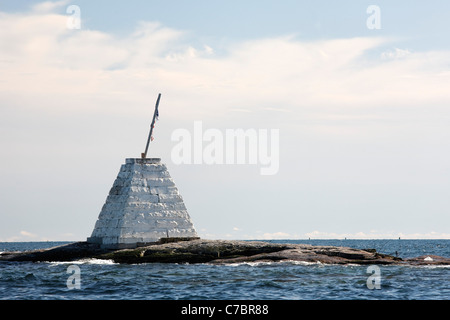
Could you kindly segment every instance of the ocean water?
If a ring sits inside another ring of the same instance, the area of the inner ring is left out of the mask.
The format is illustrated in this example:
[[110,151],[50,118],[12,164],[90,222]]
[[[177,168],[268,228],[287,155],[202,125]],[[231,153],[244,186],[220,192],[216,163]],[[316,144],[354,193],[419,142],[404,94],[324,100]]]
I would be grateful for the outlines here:
[[[450,266],[396,266],[384,265],[380,266],[377,274],[368,271],[368,266],[348,265],[328,265],[317,263],[277,262],[243,263],[227,265],[195,264],[148,264],[130,265],[116,264],[111,261],[89,259],[73,262],[43,263],[15,262],[0,262],[0,300],[171,300],[370,300],[374,299],[387,300],[450,300]],[[396,254],[403,258],[430,255],[450,256],[449,240],[285,240],[276,242],[305,243],[315,245],[329,245],[359,248],[375,248],[379,253]],[[20,243],[0,243],[0,251],[21,251],[56,246],[67,242],[24,242]],[[373,276],[378,276],[378,285],[373,288]]]

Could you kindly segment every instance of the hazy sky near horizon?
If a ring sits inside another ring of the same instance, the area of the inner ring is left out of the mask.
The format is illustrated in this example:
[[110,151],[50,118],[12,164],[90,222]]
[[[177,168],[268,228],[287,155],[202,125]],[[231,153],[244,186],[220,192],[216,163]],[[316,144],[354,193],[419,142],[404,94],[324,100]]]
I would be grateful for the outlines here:
[[[271,0],[221,1],[210,0],[176,1],[149,0],[111,1],[0,1],[0,241],[83,240],[89,236],[115,178],[126,158],[139,157],[145,146],[153,109],[158,93],[162,93],[159,117],[149,155],[162,158],[177,185],[200,236],[205,238],[261,239],[288,238],[450,238],[450,42],[450,3],[446,1],[275,1]],[[237,165],[175,164],[170,155],[176,143],[171,140],[172,133],[180,127],[193,133],[195,121],[201,121],[204,129],[244,129],[279,130],[279,171],[274,175],[262,176],[258,165]],[[379,8],[380,29],[367,27],[374,12],[366,12],[371,4]],[[74,12],[67,9],[72,5],[79,7],[80,28],[73,28]]]

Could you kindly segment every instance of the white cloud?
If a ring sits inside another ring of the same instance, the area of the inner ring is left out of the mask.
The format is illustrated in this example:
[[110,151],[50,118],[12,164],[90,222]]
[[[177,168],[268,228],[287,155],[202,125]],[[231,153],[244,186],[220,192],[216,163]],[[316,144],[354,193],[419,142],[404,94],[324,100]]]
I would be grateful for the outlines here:
[[262,239],[266,240],[275,239],[292,239],[292,237],[289,233],[281,232],[275,232],[273,233],[264,233]]
[[[171,29],[154,22],[140,22],[134,32],[125,38],[94,30],[67,30],[66,25],[67,15],[41,14],[19,15],[3,14],[0,24],[0,64],[2,85],[2,101],[13,99],[7,95],[26,93],[30,99],[29,106],[62,110],[61,105],[41,100],[62,96],[69,102],[76,99],[107,97],[103,104],[92,103],[105,112],[124,110],[115,97],[121,94],[123,98],[146,102],[150,88],[172,94],[173,108],[179,116],[193,112],[192,108],[183,108],[190,103],[196,104],[195,112],[214,118],[226,114],[231,110],[259,111],[262,107],[269,111],[276,106],[284,110],[295,110],[303,117],[327,117],[335,112],[334,108],[341,107],[341,112],[352,113],[370,107],[388,105],[393,101],[404,106],[432,101],[446,103],[450,100],[447,89],[450,83],[450,76],[445,71],[450,61],[450,54],[443,52],[413,53],[400,49],[383,53],[382,58],[393,58],[387,63],[382,59],[364,63],[365,52],[392,41],[381,38],[355,38],[301,42],[290,36],[246,41],[232,45],[227,55],[218,57],[207,43],[200,50],[185,42],[183,31]],[[64,109],[82,113],[92,105],[66,103]],[[59,3],[43,3],[44,8]]]
[[77,240],[77,236],[72,233],[55,234],[51,238],[47,237],[44,237],[34,233],[28,231],[22,230],[20,232],[4,238],[0,238],[0,242],[16,242],[39,241],[75,241]]
[[35,238],[38,236],[35,234],[31,233],[27,231],[20,231],[20,235],[21,235],[28,238]]
[[32,6],[32,11],[36,12],[37,13],[46,13],[51,12],[58,8],[68,5],[69,1],[70,0],[64,0],[60,1],[56,1],[56,2],[51,1],[47,1],[36,4]]
[[16,234],[12,235],[5,238],[0,238],[0,242],[11,242],[30,241],[37,241],[41,240],[36,234],[23,230]]

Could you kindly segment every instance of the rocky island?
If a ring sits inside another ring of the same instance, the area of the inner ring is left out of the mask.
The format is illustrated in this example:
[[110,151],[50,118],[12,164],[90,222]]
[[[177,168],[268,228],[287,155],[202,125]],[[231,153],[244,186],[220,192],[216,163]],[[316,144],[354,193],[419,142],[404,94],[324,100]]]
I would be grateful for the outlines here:
[[117,263],[131,264],[150,263],[189,263],[193,264],[200,263],[225,264],[243,262],[274,261],[293,261],[311,263],[338,264],[352,264],[367,265],[371,264],[420,265],[450,265],[450,258],[435,256],[426,256],[404,259],[380,253],[373,249],[357,249],[345,247],[323,246],[315,246],[304,244],[275,243],[260,241],[216,240],[194,239],[187,240],[171,238],[162,239],[157,243],[131,249],[106,249],[97,244],[85,242],[78,242],[47,249],[24,252],[4,252],[0,254],[0,261],[24,261],[39,262],[70,261],[91,258],[111,260]]
[[[274,243],[265,241],[209,240],[199,238],[179,192],[166,167],[159,158],[146,158],[146,151],[141,158],[128,158],[123,164],[98,217],[91,236],[84,242],[76,242],[52,248],[25,252],[0,252],[0,261],[56,262],[61,261],[73,261],[90,258],[109,260],[119,263],[129,264],[152,263],[201,263],[222,264],[263,261],[292,261],[309,263],[369,265],[367,264],[450,265],[450,258],[434,256],[425,256],[412,259],[405,259],[377,252],[375,249],[357,249],[345,247],[323,246],[315,246],[304,244]],[[157,115],[158,101],[154,111]]]

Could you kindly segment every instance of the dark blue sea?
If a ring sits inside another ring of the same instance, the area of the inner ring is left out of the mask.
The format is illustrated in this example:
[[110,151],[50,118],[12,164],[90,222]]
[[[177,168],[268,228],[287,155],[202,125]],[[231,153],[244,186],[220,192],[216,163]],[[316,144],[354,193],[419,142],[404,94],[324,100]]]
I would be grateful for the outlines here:
[[[403,300],[450,300],[450,266],[400,266],[382,265],[377,272],[368,270],[368,266],[348,265],[329,265],[318,263],[276,262],[245,263],[226,265],[194,264],[148,264],[130,265],[116,264],[111,261],[89,259],[74,262],[54,263],[0,262],[0,300],[200,300]],[[358,248],[373,248],[382,253],[397,255],[404,258],[428,255],[450,256],[449,240],[282,240],[273,242],[303,243],[315,245],[328,245]],[[0,251],[23,251],[56,246],[69,242],[10,242],[0,244]],[[373,287],[375,274],[379,281],[377,286]]]

